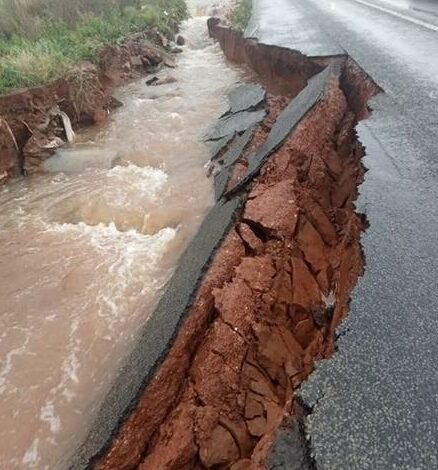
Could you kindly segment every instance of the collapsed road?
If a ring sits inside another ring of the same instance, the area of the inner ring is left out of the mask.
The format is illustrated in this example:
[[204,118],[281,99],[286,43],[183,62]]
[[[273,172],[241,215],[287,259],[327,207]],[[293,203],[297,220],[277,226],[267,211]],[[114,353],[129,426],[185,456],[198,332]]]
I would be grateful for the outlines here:
[[[404,48],[406,62],[400,67],[400,45],[394,42],[394,34],[412,35],[412,44],[437,44],[430,29],[396,15],[375,16],[382,10],[356,2],[323,3],[256,0],[245,38],[210,19],[210,34],[218,40],[227,57],[254,70],[267,92],[258,86],[242,86],[230,95],[230,108],[205,137],[211,148],[216,202],[182,259],[139,343],[102,408],[95,430],[77,454],[73,467],[120,468],[286,468],[434,468],[438,456],[434,439],[437,372],[434,366],[436,354],[436,184],[434,102],[437,96],[436,64]],[[360,184],[359,208],[367,220],[354,210]],[[372,42],[364,17],[373,25]],[[363,160],[368,170],[364,180]]]
[[[253,14],[244,38],[215,18],[208,20],[209,34],[217,40],[227,58],[253,71],[255,79],[231,90],[227,110],[203,135],[211,156],[208,173],[213,183],[215,203],[182,256],[154,312],[138,329],[135,346],[103,401],[89,433],[70,460],[69,468],[192,469],[434,468],[438,461],[434,433],[436,425],[436,239],[436,132],[437,64],[427,58],[426,49],[436,50],[435,20],[425,13],[362,0],[332,2],[255,0]],[[425,46],[414,54],[413,47]]]
[[[247,35],[257,37],[261,42],[297,49],[308,56],[325,57],[347,53],[367,72],[384,91],[368,102],[373,112],[358,128],[359,138],[366,147],[365,166],[369,169],[360,190],[358,209],[366,213],[370,226],[361,240],[366,260],[365,272],[352,296],[351,313],[339,334],[338,350],[333,359],[322,364],[300,391],[301,399],[311,411],[305,427],[316,468],[407,468],[436,468],[438,460],[438,449],[436,441],[438,376],[436,366],[438,351],[436,336],[438,327],[437,258],[436,229],[437,225],[438,65],[436,54],[438,49],[437,18],[399,7],[404,2],[308,1],[277,1],[275,5],[266,0],[255,0],[253,17]],[[423,10],[427,2],[413,2]]]

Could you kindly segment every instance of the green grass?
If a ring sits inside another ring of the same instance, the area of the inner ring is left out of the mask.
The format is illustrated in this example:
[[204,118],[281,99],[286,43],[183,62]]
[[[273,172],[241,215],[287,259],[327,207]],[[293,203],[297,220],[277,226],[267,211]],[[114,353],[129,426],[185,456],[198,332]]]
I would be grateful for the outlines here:
[[[92,12],[78,15],[74,21],[61,17],[35,16],[35,22],[38,26],[31,29],[29,34],[20,33],[20,27],[11,33],[0,30],[0,94],[5,93],[17,88],[41,85],[60,77],[73,65],[84,60],[95,61],[100,50],[107,44],[117,44],[130,33],[156,26],[164,33],[169,32],[175,22],[179,22],[187,16],[186,6],[183,0],[144,0],[141,8],[130,5],[122,9],[118,8],[99,14]],[[27,17],[24,22],[30,22]],[[58,0],[66,2],[70,0]]]
[[251,16],[252,6],[252,0],[240,0],[231,15],[231,22],[233,28],[241,31],[245,30],[249,22]]

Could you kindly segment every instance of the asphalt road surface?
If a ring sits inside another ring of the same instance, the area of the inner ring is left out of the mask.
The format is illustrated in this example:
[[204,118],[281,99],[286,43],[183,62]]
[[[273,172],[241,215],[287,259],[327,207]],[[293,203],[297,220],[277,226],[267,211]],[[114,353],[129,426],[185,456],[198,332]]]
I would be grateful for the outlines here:
[[350,315],[341,328],[337,352],[332,359],[319,364],[316,371],[298,394],[313,410],[307,421],[307,432],[317,469],[438,469],[438,116],[438,2],[427,1],[365,0],[254,0],[254,12],[246,34],[266,43],[297,49],[310,56],[349,54],[385,91],[371,101],[372,116],[358,126],[359,136],[368,149],[364,162],[369,170],[361,187],[358,209],[367,215],[370,227],[362,238],[367,270],[353,294]]

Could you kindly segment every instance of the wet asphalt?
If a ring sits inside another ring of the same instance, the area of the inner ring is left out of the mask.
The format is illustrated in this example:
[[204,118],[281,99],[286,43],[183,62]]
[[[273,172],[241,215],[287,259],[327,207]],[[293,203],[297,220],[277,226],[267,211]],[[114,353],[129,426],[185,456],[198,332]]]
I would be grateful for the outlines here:
[[[367,269],[352,296],[351,313],[339,330],[338,350],[332,359],[320,363],[308,382],[301,387],[298,397],[312,411],[305,423],[310,452],[317,469],[438,469],[438,145],[438,18],[435,13],[436,3],[429,1],[365,0],[254,0],[254,13],[246,34],[262,42],[297,49],[310,56],[329,56],[347,53],[385,90],[370,102],[372,116],[358,125],[359,137],[368,150],[363,162],[368,169],[357,204],[358,210],[366,214],[370,225],[362,240]],[[291,460],[272,462],[285,469],[299,468]]]

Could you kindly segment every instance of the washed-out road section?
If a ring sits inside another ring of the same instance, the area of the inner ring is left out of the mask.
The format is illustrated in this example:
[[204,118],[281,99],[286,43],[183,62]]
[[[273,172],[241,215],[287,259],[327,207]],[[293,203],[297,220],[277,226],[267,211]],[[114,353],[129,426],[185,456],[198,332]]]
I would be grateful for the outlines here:
[[[438,296],[437,292],[438,258],[437,236],[438,166],[438,75],[436,17],[388,2],[293,0],[254,0],[254,12],[246,34],[264,43],[298,50],[310,57],[326,57],[347,54],[371,76],[383,91],[369,103],[373,113],[356,128],[367,151],[364,163],[369,170],[361,187],[358,209],[366,214],[370,226],[363,238],[363,247],[366,260],[365,274],[353,294],[350,315],[339,332],[338,350],[332,359],[320,363],[308,382],[302,386],[298,396],[311,411],[305,424],[311,451],[317,469],[423,469],[436,468],[438,464],[436,433],[438,426],[438,341]],[[292,468],[280,450],[274,465]]]

